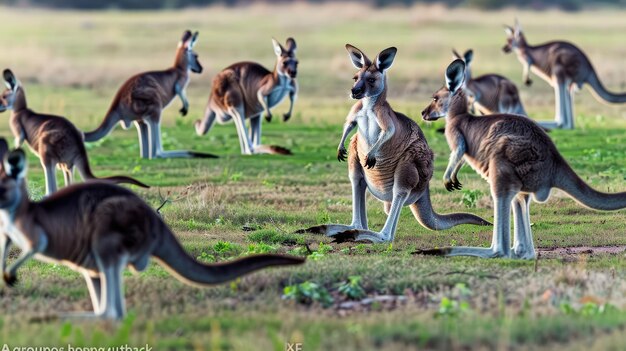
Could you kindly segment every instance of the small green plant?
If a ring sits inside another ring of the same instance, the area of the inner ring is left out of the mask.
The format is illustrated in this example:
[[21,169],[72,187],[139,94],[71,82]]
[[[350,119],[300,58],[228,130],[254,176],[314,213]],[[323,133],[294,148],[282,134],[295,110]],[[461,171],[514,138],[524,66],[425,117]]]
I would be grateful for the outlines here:
[[439,308],[434,317],[457,317],[469,311],[470,309],[469,303],[467,301],[463,301],[459,302],[460,301],[450,299],[446,297],[442,297]]
[[610,312],[619,311],[616,307],[610,304],[598,304],[591,302],[587,302],[582,305],[578,310],[568,302],[562,302],[559,304],[559,308],[562,313],[568,315],[577,315],[585,317],[600,315]]
[[347,281],[340,284],[338,288],[339,293],[343,294],[343,295],[352,300],[357,300],[363,298],[366,294],[364,288],[360,284],[362,278],[359,276],[349,276]]
[[333,250],[333,246],[320,242],[319,246],[317,250],[312,252],[309,256],[309,259],[314,260],[318,260],[325,257],[327,253],[328,253]]
[[207,253],[206,252],[202,252],[196,259],[199,261],[211,263],[215,262],[216,260],[215,256]]
[[230,176],[230,180],[233,182],[237,182],[243,179],[243,173],[241,172],[236,172],[238,173],[234,173]]
[[467,208],[475,208],[479,199],[483,195],[482,191],[478,190],[474,190],[466,189],[461,192],[463,193],[461,202]]
[[328,307],[334,303],[334,300],[327,290],[322,286],[306,280],[305,282],[298,284],[286,286],[284,289],[282,298],[288,300],[293,300],[299,303],[309,305],[315,302],[320,304],[324,307]]
[[257,244],[249,244],[247,250],[244,254],[256,254],[273,253],[278,251],[278,248],[264,243],[259,243]]

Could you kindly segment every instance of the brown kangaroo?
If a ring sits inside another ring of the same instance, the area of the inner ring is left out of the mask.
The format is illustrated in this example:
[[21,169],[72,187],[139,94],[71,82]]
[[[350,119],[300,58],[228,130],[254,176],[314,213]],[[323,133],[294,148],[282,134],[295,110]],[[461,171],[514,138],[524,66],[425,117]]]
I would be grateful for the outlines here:
[[[450,191],[461,188],[457,175],[464,160],[490,184],[494,207],[495,222],[491,248],[455,247],[421,251],[428,254],[463,255],[483,257],[506,257],[530,259],[535,258],[530,219],[530,195],[538,202],[546,202],[553,187],[564,191],[581,204],[589,208],[601,210],[615,210],[626,208],[626,192],[611,194],[596,191],[584,182],[572,169],[560,154],[551,139],[537,123],[529,119],[509,114],[496,114],[477,118],[468,112],[465,93],[462,88],[465,72],[465,63],[457,58],[446,70],[446,85],[434,94],[432,102],[422,113],[423,119],[429,121],[446,117],[445,136],[452,152],[444,177],[445,187]],[[514,245],[510,247],[510,214],[512,206],[514,217]]]
[[183,106],[180,110],[182,117],[187,114],[189,105],[185,92],[186,87],[189,81],[189,72],[202,73],[202,67],[198,60],[198,55],[193,51],[198,35],[198,31],[193,34],[188,29],[184,33],[176,51],[175,61],[173,67],[162,71],[153,71],[137,74],[126,81],[118,91],[104,119],[98,128],[90,132],[85,133],[85,141],[94,142],[108,135],[119,122],[124,129],[128,129],[133,121],[138,131],[141,157],[146,158],[193,157],[215,158],[215,155],[190,151],[164,151],[162,147],[161,134],[161,113],[173,100],[177,96],[181,99]]
[[607,90],[601,82],[588,58],[581,49],[570,43],[562,41],[554,41],[536,46],[529,45],[526,40],[518,21],[516,19],[514,28],[505,25],[505,31],[507,35],[507,42],[503,49],[505,53],[515,52],[523,67],[523,79],[526,85],[531,86],[530,70],[543,79],[555,89],[555,122],[540,122],[541,125],[550,128],[574,129],[573,92],[587,83],[597,100],[612,103],[626,103],[626,93],[615,94]]
[[67,119],[59,116],[40,114],[33,111],[28,108],[24,89],[11,70],[7,69],[2,73],[8,87],[3,93],[0,99],[0,112],[11,109],[10,126],[15,138],[15,144],[19,148],[25,141],[32,151],[38,156],[45,171],[46,192],[47,196],[57,190],[55,167],[59,166],[64,174],[65,186],[70,185],[73,181],[73,171],[76,166],[83,180],[102,179],[117,183],[126,183],[148,188],[145,184],[127,176],[114,176],[102,178],[98,178],[92,173],[83,141],[83,134]]
[[507,78],[497,74],[486,74],[473,78],[471,74],[470,65],[473,60],[473,50],[469,49],[462,56],[453,49],[453,53],[456,58],[464,60],[466,67],[466,79],[464,89],[469,103],[473,110],[477,111],[484,115],[499,113],[507,113],[512,114],[527,115],[519,96],[519,92],[515,84]]
[[[353,65],[359,70],[354,77],[355,82],[351,90],[351,97],[358,100],[348,114],[338,149],[338,160],[345,161],[347,152],[344,146],[347,136],[357,126],[359,131],[351,138],[348,162],[353,198],[353,218],[351,225],[323,225],[297,231],[320,233],[342,240],[346,237],[375,242],[393,242],[398,218],[403,206],[408,205],[419,223],[428,229],[437,230],[447,229],[460,224],[490,225],[490,223],[477,216],[466,213],[458,213],[439,215],[432,208],[429,191],[429,182],[433,173],[433,153],[417,123],[403,114],[393,110],[386,99],[387,89],[386,71],[391,67],[397,51],[395,47],[388,48],[379,53],[373,62],[361,51],[348,43],[346,47]],[[380,233],[368,230],[365,200],[366,189],[384,204],[384,211],[389,215]]]
[[[227,67],[214,78],[211,91],[204,118],[195,122],[196,131],[198,135],[204,135],[209,131],[216,121],[221,124],[225,124],[232,119],[237,129],[242,154],[268,153],[275,154],[291,154],[290,150],[277,146],[261,145],[261,115],[265,113],[265,118],[268,122],[272,120],[271,108],[278,104],[288,95],[290,102],[289,111],[283,115],[283,120],[287,121],[291,116],[298,89],[296,78],[298,61],[296,57],[296,41],[292,38],[288,38],[284,47],[274,39],[272,40],[277,60],[274,70],[270,71],[259,64],[252,62],[240,62]],[[248,133],[245,122],[246,118],[250,120],[250,136]]]
[[[172,232],[156,212],[131,191],[106,182],[90,182],[67,187],[40,202],[29,201],[24,175],[26,169],[24,153],[20,148],[3,156],[5,168],[0,173],[0,217],[6,235],[0,235],[0,254],[4,280],[10,286],[15,284],[17,269],[33,256],[42,261],[63,264],[82,274],[86,281],[95,313],[68,315],[78,317],[95,317],[120,320],[125,314],[122,274],[127,265],[138,271],[146,269],[152,256],[178,279],[186,283],[203,286],[225,282],[265,267],[300,264],[304,262],[303,258],[279,255],[255,255],[228,262],[216,264],[202,264],[187,254]],[[11,243],[17,245],[22,252],[12,265],[5,269],[6,254]]]

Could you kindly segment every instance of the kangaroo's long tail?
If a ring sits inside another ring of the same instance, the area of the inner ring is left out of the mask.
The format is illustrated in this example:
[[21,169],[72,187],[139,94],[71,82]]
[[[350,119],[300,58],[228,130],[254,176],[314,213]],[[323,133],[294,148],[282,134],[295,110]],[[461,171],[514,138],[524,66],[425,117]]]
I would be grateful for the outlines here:
[[418,222],[425,227],[432,230],[444,230],[462,224],[470,224],[487,226],[492,224],[478,216],[468,213],[457,213],[443,214],[443,215],[436,213],[432,207],[429,190],[428,188],[414,204],[410,205],[410,208]]
[[132,184],[141,187],[145,188],[149,188],[149,186],[131,177],[123,176],[97,177],[93,173],[90,167],[88,159],[85,151],[83,149],[82,156],[75,164],[77,169],[83,179],[96,179],[109,181],[117,184],[121,183]]
[[626,93],[614,93],[607,90],[602,83],[594,70],[588,77],[587,82],[591,88],[592,93],[597,100],[601,102],[614,103],[626,103]]
[[608,193],[600,192],[592,188],[578,176],[566,162],[563,162],[558,169],[554,178],[554,186],[564,191],[579,203],[584,206],[592,209],[603,210],[616,210],[626,208],[626,192],[614,193]]
[[304,263],[305,259],[300,257],[272,254],[254,255],[227,262],[214,264],[205,264],[197,261],[188,254],[177,240],[172,232],[163,224],[163,233],[161,242],[155,248],[153,252],[153,256],[176,277],[180,280],[195,285],[205,285],[216,284],[232,280],[248,273],[268,267],[273,266],[294,265]]

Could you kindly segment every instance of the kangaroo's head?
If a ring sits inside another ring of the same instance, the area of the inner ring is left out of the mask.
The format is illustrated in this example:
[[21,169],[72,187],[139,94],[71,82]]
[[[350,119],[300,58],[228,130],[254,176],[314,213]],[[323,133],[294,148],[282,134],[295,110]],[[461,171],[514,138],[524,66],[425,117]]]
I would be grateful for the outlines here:
[[0,156],[3,161],[0,173],[0,209],[6,209],[15,207],[24,196],[25,187],[23,185],[26,172],[26,156],[23,150],[17,149],[9,151],[8,144],[4,138],[0,138]]
[[472,61],[473,57],[473,51],[472,49],[468,49],[463,55],[460,55],[457,51],[453,49],[452,51],[455,59],[462,59],[465,63],[465,74],[466,80],[469,80],[471,76],[470,65]]
[[517,19],[515,19],[515,24],[513,28],[507,25],[504,26],[505,32],[507,36],[507,42],[502,49],[504,53],[509,53],[515,50],[516,51],[522,50],[526,45],[526,41],[520,25]]
[[0,95],[0,112],[3,112],[9,109],[12,109],[19,86],[19,83],[14,75],[10,69],[5,69],[3,73],[3,77],[5,81],[7,87]]
[[392,66],[397,50],[394,46],[383,50],[378,54],[373,62],[359,49],[349,44],[346,44],[346,50],[348,51],[350,59],[355,68],[360,69],[353,78],[354,82],[351,91],[351,97],[354,99],[360,99],[368,97],[374,97],[380,95],[386,88],[386,71]]
[[192,34],[190,30],[186,30],[183,35],[179,44],[177,59],[179,65],[182,65],[186,69],[190,70],[195,73],[202,73],[203,68],[198,59],[198,55],[193,49],[197,40],[199,33],[198,31]]
[[296,57],[296,52],[297,46],[295,40],[292,38],[288,38],[286,41],[286,47],[283,47],[276,39],[272,39],[273,48],[275,53],[277,57],[276,70],[278,74],[283,76],[287,76],[291,78],[296,78],[297,74],[298,61]]
[[443,87],[433,94],[431,103],[422,111],[422,116],[425,121],[433,121],[447,116],[451,105],[452,99],[460,92],[465,78],[465,62],[461,59],[456,59],[450,64],[446,70],[445,77],[446,83]]

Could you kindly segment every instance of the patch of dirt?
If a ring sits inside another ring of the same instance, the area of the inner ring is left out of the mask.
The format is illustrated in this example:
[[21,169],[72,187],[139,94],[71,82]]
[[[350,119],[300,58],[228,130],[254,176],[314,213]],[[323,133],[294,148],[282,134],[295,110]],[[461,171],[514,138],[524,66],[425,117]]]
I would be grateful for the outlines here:
[[590,256],[606,254],[612,255],[625,254],[626,252],[626,245],[619,246],[590,246],[568,247],[562,247],[540,248],[537,249],[538,258],[574,258],[583,255],[588,255]]

